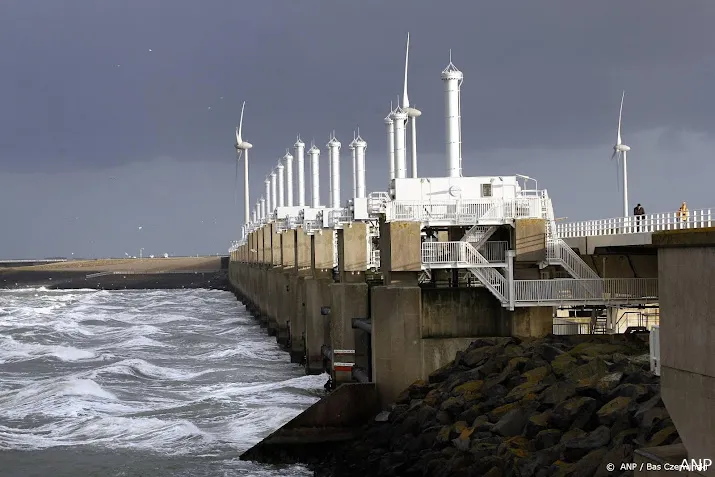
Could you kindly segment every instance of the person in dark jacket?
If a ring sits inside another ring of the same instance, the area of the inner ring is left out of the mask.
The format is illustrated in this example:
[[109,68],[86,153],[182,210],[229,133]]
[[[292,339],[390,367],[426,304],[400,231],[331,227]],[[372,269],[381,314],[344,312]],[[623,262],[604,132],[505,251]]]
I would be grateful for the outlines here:
[[645,213],[643,206],[639,203],[634,209],[633,212],[636,219],[636,230],[639,231],[641,230],[641,222]]

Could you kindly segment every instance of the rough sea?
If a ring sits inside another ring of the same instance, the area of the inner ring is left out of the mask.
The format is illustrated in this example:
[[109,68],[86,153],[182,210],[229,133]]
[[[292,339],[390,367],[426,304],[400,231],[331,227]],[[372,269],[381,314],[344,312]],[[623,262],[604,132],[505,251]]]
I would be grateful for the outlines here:
[[238,460],[241,453],[319,399],[328,376],[304,376],[300,366],[291,364],[288,357],[229,292],[204,290],[138,291],[51,290],[41,289],[0,290],[0,477],[167,476],[312,476],[306,468],[298,466],[280,468]]

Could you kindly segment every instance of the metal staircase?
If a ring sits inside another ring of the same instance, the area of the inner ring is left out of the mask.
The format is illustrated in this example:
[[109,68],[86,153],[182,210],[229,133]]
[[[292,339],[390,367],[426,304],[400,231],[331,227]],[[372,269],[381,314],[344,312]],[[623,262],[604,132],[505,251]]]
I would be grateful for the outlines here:
[[498,298],[502,304],[508,303],[508,286],[506,277],[485,258],[478,250],[482,246],[486,243],[490,236],[496,231],[497,227],[493,226],[486,226],[474,225],[464,236],[460,241],[465,243],[463,244],[464,261],[470,264],[481,265],[480,267],[470,267],[469,271],[476,276],[478,280]]

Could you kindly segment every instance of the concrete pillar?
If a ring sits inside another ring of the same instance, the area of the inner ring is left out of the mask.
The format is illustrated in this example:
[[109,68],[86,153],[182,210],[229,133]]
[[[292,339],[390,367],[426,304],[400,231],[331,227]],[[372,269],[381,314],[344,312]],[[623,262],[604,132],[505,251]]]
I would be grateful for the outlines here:
[[332,282],[332,272],[334,251],[333,247],[334,231],[329,229],[324,229],[311,236],[311,276],[305,280],[305,341],[307,361],[306,366],[306,372],[310,374],[319,374],[323,369],[323,361],[321,349],[324,344],[329,344],[329,315],[321,313],[331,306],[331,299],[329,286]]
[[271,241],[272,255],[271,264],[274,266],[281,266],[282,262],[282,258],[281,253],[282,253],[281,246],[281,234],[277,230],[275,224],[270,224],[271,232]]
[[511,335],[516,337],[525,338],[541,338],[553,332],[553,307],[545,306],[540,307],[518,307],[513,311],[504,310],[504,314],[507,316],[511,323]]
[[420,331],[421,309],[421,289],[417,286],[390,285],[373,287],[371,293],[372,341],[372,379],[376,384],[382,405],[386,406],[393,402],[399,393],[422,376],[422,352]]
[[515,260],[518,262],[537,262],[546,260],[546,220],[540,219],[515,219]]
[[[713,459],[715,455],[715,364],[713,348],[715,341],[715,320],[713,316],[713,284],[715,280],[715,228],[705,228],[698,230],[683,230],[652,233],[652,244],[658,247],[658,288],[660,311],[660,327],[659,331],[662,399],[684,445],[688,459]],[[701,475],[715,476],[715,468],[711,467]]]
[[351,368],[355,363],[356,341],[356,334],[365,332],[352,329],[352,318],[358,318],[365,319],[369,318],[368,301],[368,287],[365,281],[365,271],[368,265],[367,254],[367,223],[353,223],[341,230],[337,230],[338,256],[338,264],[340,283],[331,284],[330,342],[333,352],[333,378],[336,383],[352,381]]
[[394,284],[417,286],[418,276],[421,271],[421,226],[419,222],[404,222],[400,221],[390,222],[385,222],[383,216],[380,220],[380,263],[385,285]]
[[418,275],[421,270],[421,247],[420,222],[386,222],[381,217],[380,226],[380,247],[381,267],[385,285],[371,288],[372,351],[372,379],[376,384],[383,405],[388,405],[405,388],[422,376],[422,361],[420,324],[421,320],[421,290],[417,283]]
[[322,346],[329,343],[329,316],[322,313],[326,308],[331,306],[330,285],[332,280],[324,278],[306,277],[304,282],[305,286],[305,337],[306,359],[305,365],[307,374],[319,374],[323,372],[323,365]]
[[295,245],[294,249],[295,253],[295,262],[296,266],[299,271],[307,270],[311,270],[311,255],[312,257],[311,248],[311,236],[306,234],[303,228],[299,227],[296,231],[295,240]]

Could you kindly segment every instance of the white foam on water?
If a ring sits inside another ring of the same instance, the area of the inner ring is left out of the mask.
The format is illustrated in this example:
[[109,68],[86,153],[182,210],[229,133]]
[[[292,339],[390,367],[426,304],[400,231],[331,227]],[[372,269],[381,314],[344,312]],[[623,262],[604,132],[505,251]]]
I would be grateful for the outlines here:
[[65,291],[36,288],[0,292],[0,360],[7,368],[0,370],[0,450],[90,445],[111,448],[139,448],[168,454],[219,455],[227,450],[247,449],[317,400],[328,376],[303,376],[300,367],[289,362],[289,358],[228,293],[204,290],[110,291],[79,290]]

